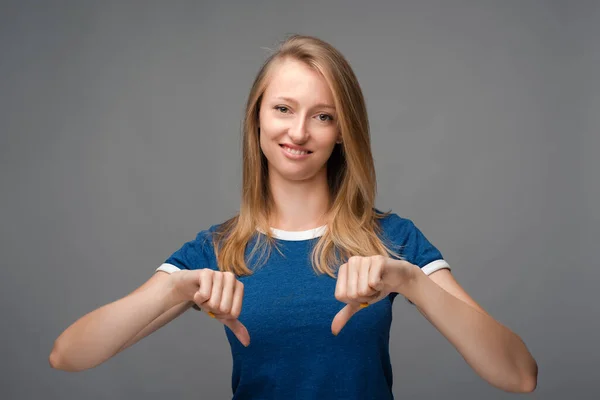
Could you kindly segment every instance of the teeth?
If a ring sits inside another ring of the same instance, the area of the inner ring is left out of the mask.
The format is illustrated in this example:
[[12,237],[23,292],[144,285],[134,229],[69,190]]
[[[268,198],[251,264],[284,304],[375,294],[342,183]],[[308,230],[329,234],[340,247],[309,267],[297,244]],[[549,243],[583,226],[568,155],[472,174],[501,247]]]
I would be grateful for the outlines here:
[[286,151],[292,154],[299,155],[304,155],[309,153],[306,151],[301,151],[289,148],[290,147],[284,147]]

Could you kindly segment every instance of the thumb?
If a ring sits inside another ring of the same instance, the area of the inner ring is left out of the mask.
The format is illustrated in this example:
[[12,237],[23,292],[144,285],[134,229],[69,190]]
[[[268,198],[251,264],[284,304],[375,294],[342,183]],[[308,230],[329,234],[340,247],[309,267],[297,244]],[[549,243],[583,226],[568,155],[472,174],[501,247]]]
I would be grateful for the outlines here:
[[229,319],[225,320],[222,320],[223,324],[227,326],[234,334],[242,344],[246,347],[248,347],[250,343],[250,337],[247,328],[237,319]]
[[374,284],[369,284],[369,287],[378,292],[381,292],[384,288],[384,284],[382,279],[380,279]]
[[344,308],[337,313],[333,320],[331,328],[333,334],[337,336],[342,329],[353,315],[361,308],[356,305],[347,304]]

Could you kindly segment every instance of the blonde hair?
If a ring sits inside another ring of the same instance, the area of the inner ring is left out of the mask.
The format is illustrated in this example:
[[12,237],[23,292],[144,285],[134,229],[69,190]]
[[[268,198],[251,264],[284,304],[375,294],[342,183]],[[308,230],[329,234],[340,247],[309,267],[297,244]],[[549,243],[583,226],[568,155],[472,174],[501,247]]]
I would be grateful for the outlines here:
[[[328,226],[313,249],[312,262],[314,271],[334,277],[335,270],[352,255],[368,256],[396,254],[383,241],[378,220],[390,214],[378,212],[374,207],[376,191],[376,175],[371,151],[369,128],[366,106],[359,84],[349,64],[339,51],[326,42],[311,36],[293,35],[283,42],[280,46],[265,62],[255,78],[248,97],[243,125],[243,167],[241,208],[239,214],[220,225],[212,238],[220,271],[230,271],[239,276],[253,274],[246,264],[260,251],[262,261],[269,257],[271,248],[276,246],[268,221],[274,205],[269,187],[267,161],[260,148],[258,123],[259,107],[273,70],[286,59],[295,59],[318,71],[324,78],[332,91],[342,143],[335,146],[332,154],[327,163],[327,176],[331,200]],[[252,238],[257,238],[247,260],[244,253]],[[257,229],[265,234],[260,235]]]

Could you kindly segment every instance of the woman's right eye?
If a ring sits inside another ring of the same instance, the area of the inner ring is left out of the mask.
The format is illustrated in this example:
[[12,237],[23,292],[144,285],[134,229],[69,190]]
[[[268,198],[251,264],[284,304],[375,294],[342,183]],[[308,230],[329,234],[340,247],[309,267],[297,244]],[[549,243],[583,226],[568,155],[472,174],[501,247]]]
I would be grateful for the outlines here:
[[283,106],[275,106],[274,108],[283,113],[286,113],[290,110],[287,107]]

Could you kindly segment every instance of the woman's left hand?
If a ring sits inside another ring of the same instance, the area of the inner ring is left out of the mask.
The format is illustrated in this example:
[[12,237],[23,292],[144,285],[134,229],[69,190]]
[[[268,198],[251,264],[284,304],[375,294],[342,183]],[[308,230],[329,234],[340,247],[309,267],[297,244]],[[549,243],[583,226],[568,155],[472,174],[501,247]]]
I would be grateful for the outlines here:
[[393,259],[380,255],[367,257],[353,256],[339,268],[335,292],[336,299],[347,304],[334,318],[331,327],[333,335],[337,335],[354,314],[369,304],[375,303],[383,299],[393,292],[401,293],[402,287],[411,281],[420,268],[406,261]]

